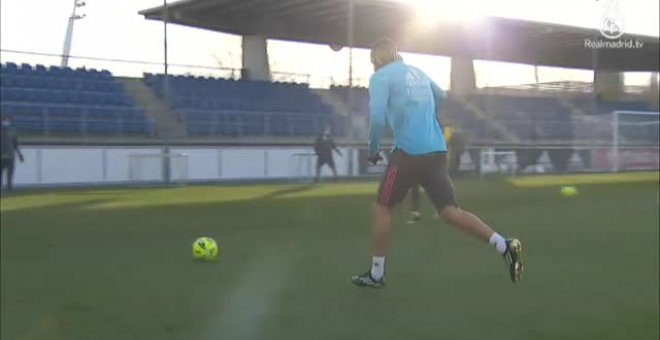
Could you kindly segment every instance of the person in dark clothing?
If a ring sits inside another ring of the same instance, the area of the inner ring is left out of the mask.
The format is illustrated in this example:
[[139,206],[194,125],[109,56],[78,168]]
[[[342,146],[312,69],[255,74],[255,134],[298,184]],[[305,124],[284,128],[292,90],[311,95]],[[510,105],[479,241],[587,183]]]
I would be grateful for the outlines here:
[[464,134],[460,131],[456,131],[452,133],[452,138],[448,141],[449,145],[449,174],[455,176],[459,175],[460,167],[460,162],[461,156],[465,150],[466,139]]
[[13,179],[15,164],[15,156],[18,155],[19,160],[23,163],[23,156],[20,150],[17,135],[9,116],[3,116],[0,134],[0,189],[2,186],[2,181],[4,178],[5,169],[7,172],[7,190],[10,191],[13,189]]
[[333,157],[333,150],[341,156],[342,154],[337,147],[334,141],[331,136],[330,132],[330,128],[326,128],[323,134],[316,139],[314,149],[317,156],[316,175],[315,182],[319,182],[320,178],[320,173],[322,166],[327,164],[332,170],[335,181],[337,177],[337,173]]

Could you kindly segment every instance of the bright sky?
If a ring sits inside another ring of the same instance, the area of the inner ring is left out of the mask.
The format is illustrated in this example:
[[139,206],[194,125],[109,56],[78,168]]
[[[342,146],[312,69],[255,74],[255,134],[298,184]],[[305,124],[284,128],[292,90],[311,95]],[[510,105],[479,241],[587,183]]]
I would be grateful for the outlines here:
[[[163,23],[146,20],[136,12],[163,4],[161,0],[86,0],[87,4],[80,12],[86,14],[86,18],[76,21],[71,55],[163,62]],[[469,24],[482,15],[498,16],[595,28],[602,12],[602,3],[611,0],[396,0],[417,2],[421,13],[439,13],[420,16],[420,24],[438,20],[462,20]],[[73,7],[73,0],[0,0],[0,45],[1,49],[61,54],[68,19]],[[333,81],[346,82],[348,70],[348,51],[333,52],[326,46],[274,41],[268,43],[272,71],[309,74],[315,84],[326,85]],[[171,25],[169,29],[169,63],[212,67],[220,64],[226,67],[240,68],[240,37]],[[624,18],[625,32],[655,36],[659,36],[659,0],[619,0],[619,11]],[[476,61],[478,85],[498,85],[534,82],[533,66]],[[449,84],[450,58],[405,54],[406,61],[425,70],[445,88]],[[162,65],[141,65],[71,59],[69,64],[73,67],[83,66],[109,69],[116,74],[138,76],[142,71],[162,72]],[[574,71],[539,68],[540,81],[564,80],[568,79],[590,81],[593,73],[586,71]],[[354,73],[359,84],[367,79],[372,71],[367,51],[357,49],[354,53]],[[36,57],[3,52],[1,56],[2,61],[54,64],[59,64],[59,57]],[[625,76],[627,84],[648,82],[649,74]],[[188,72],[221,75],[207,70],[194,71],[173,67],[172,72]],[[295,47],[295,56],[289,53]]]

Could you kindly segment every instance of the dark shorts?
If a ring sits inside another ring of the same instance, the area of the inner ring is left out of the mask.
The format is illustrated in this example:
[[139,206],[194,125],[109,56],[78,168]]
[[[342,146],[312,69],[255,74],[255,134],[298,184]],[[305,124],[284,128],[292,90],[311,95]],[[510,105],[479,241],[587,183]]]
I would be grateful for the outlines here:
[[423,155],[415,156],[410,155],[400,150],[395,150],[390,156],[388,165],[379,187],[377,201],[379,205],[393,207],[403,200],[411,187],[421,185],[425,190],[429,198],[439,212],[446,206],[457,206],[457,201],[454,189],[447,170],[447,160],[446,153],[432,153]]
[[2,169],[3,170],[7,169],[14,168],[14,159],[7,158],[9,159],[0,159],[0,166]]
[[326,164],[330,167],[333,168],[335,167],[335,164],[332,156],[321,156],[317,157],[317,168],[322,166]]

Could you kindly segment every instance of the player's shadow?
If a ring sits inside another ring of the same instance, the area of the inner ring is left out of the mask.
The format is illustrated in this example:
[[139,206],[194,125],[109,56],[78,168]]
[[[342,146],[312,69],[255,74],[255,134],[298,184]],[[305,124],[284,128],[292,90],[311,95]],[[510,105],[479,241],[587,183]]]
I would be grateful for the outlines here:
[[270,192],[260,197],[262,199],[272,199],[286,195],[310,191],[316,187],[314,184],[306,184],[298,186],[289,188],[285,188]]

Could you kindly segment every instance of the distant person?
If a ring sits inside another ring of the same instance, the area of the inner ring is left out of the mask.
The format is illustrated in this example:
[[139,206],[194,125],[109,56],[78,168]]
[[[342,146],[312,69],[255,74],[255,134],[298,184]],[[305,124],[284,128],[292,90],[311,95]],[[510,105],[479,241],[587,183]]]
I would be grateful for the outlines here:
[[[385,262],[389,248],[393,210],[413,186],[421,185],[443,219],[449,224],[493,246],[506,261],[511,281],[516,282],[520,280],[523,268],[522,261],[522,243],[515,239],[506,239],[472,213],[459,208],[454,189],[447,170],[446,145],[442,131],[436,117],[436,109],[441,107],[445,99],[445,93],[422,71],[403,62],[393,41],[388,39],[380,39],[372,46],[371,59],[375,71],[370,80],[370,137],[368,149],[368,160],[375,165],[382,159],[379,152],[385,126],[389,124],[393,131],[394,147],[385,173],[380,183],[373,211],[371,268],[366,272],[351,277],[351,282],[358,287],[383,288],[385,284]],[[422,276],[412,280],[425,280]]]
[[333,151],[337,152],[340,156],[342,155],[331,136],[330,129],[331,128],[327,127],[322,135],[317,138],[315,142],[315,153],[317,157],[316,172],[315,182],[320,182],[320,177],[321,169],[323,165],[327,165],[331,168],[333,175],[334,180],[338,179],[337,178],[337,174],[336,167],[334,161],[333,155]]
[[22,163],[24,159],[19,147],[17,134],[12,124],[11,118],[8,116],[3,116],[0,131],[0,140],[1,144],[0,147],[1,151],[0,158],[1,163],[0,168],[0,189],[2,186],[2,181],[4,178],[5,169],[7,172],[7,190],[10,191],[13,189],[13,178],[15,166],[15,157],[17,154],[19,159]]
[[461,157],[465,150],[466,140],[466,136],[460,131],[454,129],[452,133],[450,138],[447,139],[449,156],[448,158],[449,170],[450,175],[455,176],[459,175],[460,169],[460,165]]

